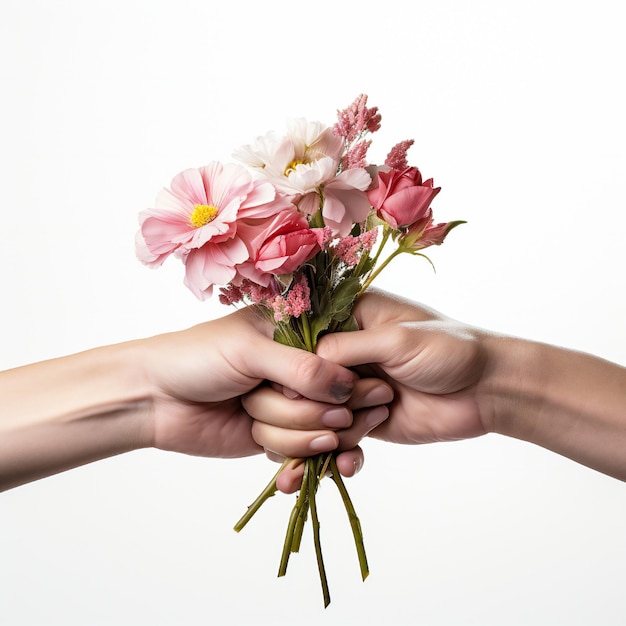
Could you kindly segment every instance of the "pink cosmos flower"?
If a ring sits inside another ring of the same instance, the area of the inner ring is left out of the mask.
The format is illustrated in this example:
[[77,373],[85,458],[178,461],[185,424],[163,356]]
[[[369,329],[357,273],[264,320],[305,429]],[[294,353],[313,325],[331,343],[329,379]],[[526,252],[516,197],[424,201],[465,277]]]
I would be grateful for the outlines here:
[[140,227],[136,242],[136,254],[142,262],[153,267],[162,264],[167,257],[173,253],[181,256],[186,268],[185,283],[199,299],[211,297],[213,284],[224,285],[235,277],[237,265],[249,259],[248,247],[238,233],[238,225],[242,219],[269,217],[293,205],[279,195],[270,183],[253,179],[246,169],[238,165],[213,162],[204,167],[185,170],[173,178],[170,189],[165,189],[156,197],[156,207],[141,212],[139,217]]
[[267,220],[247,220],[240,225],[240,232],[249,247],[250,253],[249,259],[237,268],[239,275],[262,286],[267,286],[275,275],[291,274],[319,251],[324,242],[325,234],[324,229],[310,228],[307,219],[296,210],[284,210]]
[[425,214],[434,198],[439,192],[441,188],[433,188],[433,179],[423,181],[420,171],[414,167],[409,167],[403,170],[391,169],[387,171],[378,170],[374,188],[370,189],[367,193],[369,200],[380,218],[387,222],[394,229],[407,226],[421,219]]

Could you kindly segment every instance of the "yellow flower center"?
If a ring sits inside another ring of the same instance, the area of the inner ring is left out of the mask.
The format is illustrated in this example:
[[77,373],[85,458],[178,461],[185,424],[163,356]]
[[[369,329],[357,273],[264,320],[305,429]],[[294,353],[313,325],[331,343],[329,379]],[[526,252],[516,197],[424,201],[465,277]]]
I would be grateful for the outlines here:
[[295,171],[297,166],[305,163],[306,162],[300,159],[294,159],[294,160],[290,162],[287,166],[284,171],[284,176],[288,177],[291,173]]
[[190,218],[190,222],[194,227],[199,228],[211,222],[218,215],[218,209],[215,207],[210,205],[196,204]]

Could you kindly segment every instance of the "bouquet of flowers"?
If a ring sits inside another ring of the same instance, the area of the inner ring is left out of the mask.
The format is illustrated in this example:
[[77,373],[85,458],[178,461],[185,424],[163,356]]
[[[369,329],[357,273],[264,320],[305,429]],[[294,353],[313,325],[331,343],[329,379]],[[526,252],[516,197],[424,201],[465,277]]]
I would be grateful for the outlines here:
[[[423,249],[441,244],[452,229],[463,221],[434,223],[431,204],[441,187],[434,187],[432,178],[424,180],[418,168],[408,165],[407,152],[414,140],[402,141],[390,149],[383,165],[370,165],[366,159],[372,135],[380,128],[381,118],[377,107],[367,107],[367,95],[361,95],[339,115],[333,127],[303,119],[292,120],[284,134],[271,132],[236,150],[234,157],[242,164],[214,162],[180,172],[158,196],[154,207],[139,214],[140,229],[136,241],[138,258],[148,266],[159,267],[172,253],[185,264],[184,284],[200,299],[210,298],[216,286],[223,304],[255,304],[271,318],[275,326],[274,340],[312,352],[323,333],[358,329],[351,311],[356,299],[394,258],[403,253],[426,258]],[[310,517],[325,607],[330,601],[321,548],[315,492],[326,474],[336,483],[350,520],[363,580],[369,574],[360,523],[336,465],[335,453],[325,453],[304,460],[304,475],[288,525],[278,576],[285,575],[290,554],[298,551],[306,520]],[[279,471],[234,528],[240,531],[263,503],[275,493]]]

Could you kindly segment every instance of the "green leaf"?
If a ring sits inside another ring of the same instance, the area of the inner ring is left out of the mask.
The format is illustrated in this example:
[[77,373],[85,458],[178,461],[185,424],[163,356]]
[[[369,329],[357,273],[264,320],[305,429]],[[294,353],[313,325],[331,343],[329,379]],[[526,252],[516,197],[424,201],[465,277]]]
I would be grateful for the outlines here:
[[374,268],[375,264],[373,257],[368,256],[362,264],[360,268],[358,276],[365,276]]
[[386,222],[378,217],[375,211],[372,210],[369,214],[366,221],[366,230],[371,230],[379,226],[388,226]]
[[278,323],[275,328],[273,338],[277,342],[288,346],[306,350],[306,346],[301,338],[295,330],[285,323]]
[[312,337],[313,345],[316,345],[317,340],[321,333],[327,330],[332,320],[332,316],[331,311],[327,309],[326,311],[320,314],[315,316],[311,321],[311,333]]
[[348,332],[353,331],[360,330],[359,326],[356,319],[351,313],[345,321],[344,321],[337,327],[337,331],[344,332]]
[[344,280],[337,285],[331,297],[331,312],[332,318],[338,321],[343,321],[349,317],[354,302],[361,289],[361,283],[358,278],[355,277]]

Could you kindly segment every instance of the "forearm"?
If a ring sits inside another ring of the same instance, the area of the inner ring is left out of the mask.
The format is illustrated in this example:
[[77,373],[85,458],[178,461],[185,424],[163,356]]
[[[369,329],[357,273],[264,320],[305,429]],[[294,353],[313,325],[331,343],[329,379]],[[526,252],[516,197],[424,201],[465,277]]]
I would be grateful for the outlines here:
[[481,397],[492,419],[492,431],[537,444],[618,479],[626,480],[626,368],[590,355],[543,344],[508,338],[489,338],[487,343],[491,357],[482,388]]
[[135,342],[100,348],[73,355],[0,372],[0,491],[90,462],[150,445],[150,434],[146,418],[149,401],[148,386],[142,379],[141,368],[137,366],[138,349]]

